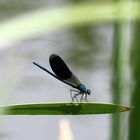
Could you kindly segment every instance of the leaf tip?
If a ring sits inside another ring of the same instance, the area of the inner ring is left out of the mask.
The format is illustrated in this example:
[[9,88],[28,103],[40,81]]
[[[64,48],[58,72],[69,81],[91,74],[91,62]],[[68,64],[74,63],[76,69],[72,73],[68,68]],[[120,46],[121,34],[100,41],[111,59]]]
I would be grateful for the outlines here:
[[131,107],[127,107],[123,106],[122,107],[123,111],[122,109],[123,112],[130,111],[131,109]]

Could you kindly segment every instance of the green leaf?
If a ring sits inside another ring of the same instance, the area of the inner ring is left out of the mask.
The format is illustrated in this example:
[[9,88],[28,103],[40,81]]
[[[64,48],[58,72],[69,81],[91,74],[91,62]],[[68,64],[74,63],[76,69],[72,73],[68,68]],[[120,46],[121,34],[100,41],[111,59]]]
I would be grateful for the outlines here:
[[0,109],[4,107],[5,109],[6,110],[4,115],[80,115],[97,114],[101,114],[116,113],[120,112],[129,111],[130,109],[131,108],[115,104],[103,103],[49,103],[45,104],[29,104],[13,105],[0,107]]
[[131,113],[130,115],[129,130],[129,140],[140,140],[140,109],[139,110],[140,104],[140,100],[139,102],[140,96],[140,54],[139,56],[140,52],[140,43],[139,39],[140,35],[140,22],[134,22],[133,27],[133,36],[131,49],[131,51],[132,49],[130,58],[131,60],[131,64],[130,66],[132,70],[132,76],[133,82],[132,80],[131,84],[135,83],[133,87],[133,89],[131,95],[132,96],[131,99],[131,104],[135,107]]

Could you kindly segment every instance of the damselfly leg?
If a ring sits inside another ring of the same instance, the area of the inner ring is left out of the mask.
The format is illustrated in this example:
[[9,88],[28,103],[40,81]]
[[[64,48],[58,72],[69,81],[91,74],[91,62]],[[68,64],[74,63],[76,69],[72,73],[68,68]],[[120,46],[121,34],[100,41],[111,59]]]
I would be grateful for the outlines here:
[[[70,92],[72,101],[73,103],[75,98],[76,102],[78,102],[77,96],[80,95],[80,92],[76,90],[72,89],[70,89]],[[72,92],[76,92],[78,93],[74,94],[74,97],[72,93]]]
[[[88,102],[87,99],[87,94],[85,94],[79,91],[72,89],[70,89],[70,93],[72,101],[73,103],[75,98],[76,102],[79,102],[79,99],[78,101],[77,96],[81,95],[80,100],[80,102],[85,101]],[[71,92],[76,92],[74,95],[73,97],[73,93]]]
[[83,100],[87,102],[88,102],[87,99],[87,94],[82,94],[80,100],[81,103]]

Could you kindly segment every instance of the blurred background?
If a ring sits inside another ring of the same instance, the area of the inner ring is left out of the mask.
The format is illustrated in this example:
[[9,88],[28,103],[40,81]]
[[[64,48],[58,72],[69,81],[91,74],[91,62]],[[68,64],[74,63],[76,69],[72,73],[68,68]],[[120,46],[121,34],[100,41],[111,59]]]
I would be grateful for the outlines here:
[[[73,5],[81,3],[83,0],[26,0],[22,1],[16,0],[0,0],[0,74],[0,105],[6,105],[32,103],[65,102],[71,102],[71,98],[69,92],[70,87],[62,83],[33,65],[31,61],[35,61],[46,66],[46,68],[51,70],[49,63],[49,56],[54,53],[62,57],[63,59],[79,79],[83,83],[93,92],[88,98],[89,102],[101,102],[121,104],[127,106],[136,106],[133,111],[119,114],[74,116],[0,116],[0,140],[41,140],[78,140],[76,139],[85,140],[140,140],[139,127],[139,117],[140,115],[137,109],[139,105],[139,74],[139,58],[139,23],[134,20],[123,20],[131,13],[125,13],[124,19],[114,18],[108,22],[100,21],[94,23],[73,25],[66,28],[65,26],[58,29],[53,29],[49,31],[38,32],[38,34],[26,36],[26,32],[28,33],[30,29],[22,28],[25,26],[20,23],[14,26],[16,28],[7,28],[10,23],[18,22],[18,21],[22,16],[26,18],[26,14],[44,9],[49,11],[53,9],[54,11],[62,6],[67,8],[67,5],[73,4]],[[103,5],[112,3],[112,1],[98,1],[98,3]],[[17,32],[20,29],[25,36],[20,38]],[[89,4],[97,4],[97,2],[92,0],[88,0]],[[118,14],[112,16],[121,16],[120,10],[118,9]],[[11,41],[9,35],[13,31],[16,33],[12,35]],[[6,43],[4,45],[1,41],[8,38]],[[39,14],[37,21],[41,21]],[[33,25],[31,31],[35,29]],[[5,32],[8,36],[3,36]],[[4,110],[0,110],[1,115]],[[64,21],[58,21],[58,24]],[[105,12],[103,8],[101,12]],[[57,21],[54,22],[57,26]],[[114,2],[114,7],[116,6]]]

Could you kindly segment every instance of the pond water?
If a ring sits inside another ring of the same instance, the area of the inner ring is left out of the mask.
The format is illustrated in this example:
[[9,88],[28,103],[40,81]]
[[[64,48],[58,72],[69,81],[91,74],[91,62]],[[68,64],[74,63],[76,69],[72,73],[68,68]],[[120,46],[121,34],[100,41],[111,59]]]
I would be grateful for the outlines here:
[[[32,39],[24,40],[4,50],[0,50],[0,74],[2,78],[1,83],[5,80],[5,76],[9,78],[4,89],[3,88],[3,93],[7,93],[3,99],[5,104],[39,103],[42,102],[71,102],[69,91],[70,87],[62,83],[36,67],[32,63],[33,60],[41,63],[51,70],[49,63],[49,56],[53,53],[58,54],[64,59],[67,64],[71,69],[78,77],[82,83],[83,83],[92,90],[93,94],[88,98],[89,102],[112,102],[111,87],[111,78],[112,71],[111,66],[112,44],[112,37],[113,29],[111,25],[102,26],[95,26],[93,32],[94,33],[93,38],[95,41],[95,45],[93,44],[88,46],[78,39],[77,43],[72,29],[64,29],[50,33],[44,34],[38,37]],[[54,140],[58,139],[59,135],[59,123],[63,118],[68,119],[74,140],[78,139],[83,140],[87,139],[90,140],[96,139],[101,140],[108,140],[110,136],[110,120],[111,115],[87,115],[85,116],[7,116],[1,117],[3,121],[1,127],[0,127],[2,135],[1,139],[8,140],[28,140],[32,139],[37,140],[41,139],[42,140]],[[13,88],[10,93],[6,90],[12,85],[13,81],[16,81]],[[43,3],[41,5],[43,5],[44,0],[39,2]],[[36,5],[38,4],[32,3],[31,5]],[[26,4],[26,0],[24,3]]]

